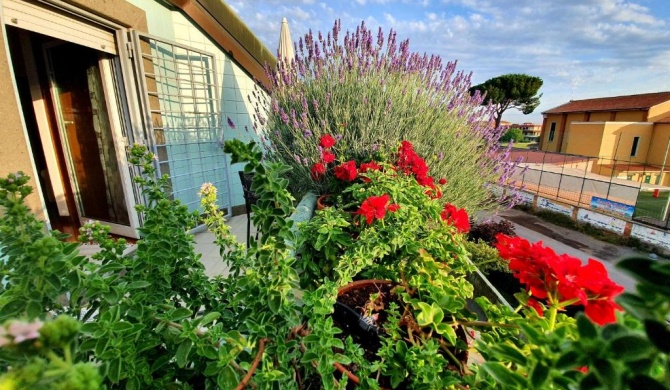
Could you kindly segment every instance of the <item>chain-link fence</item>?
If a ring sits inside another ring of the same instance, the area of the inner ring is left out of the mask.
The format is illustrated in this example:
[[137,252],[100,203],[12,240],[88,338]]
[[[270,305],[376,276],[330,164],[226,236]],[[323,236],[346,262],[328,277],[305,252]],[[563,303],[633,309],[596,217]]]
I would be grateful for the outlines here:
[[598,209],[627,218],[666,228],[670,225],[668,218],[668,204],[670,200],[670,187],[663,186],[664,181],[670,180],[669,167],[598,157],[593,157],[520,149],[512,149],[511,159],[521,161],[511,180],[513,185],[526,191],[579,206]]

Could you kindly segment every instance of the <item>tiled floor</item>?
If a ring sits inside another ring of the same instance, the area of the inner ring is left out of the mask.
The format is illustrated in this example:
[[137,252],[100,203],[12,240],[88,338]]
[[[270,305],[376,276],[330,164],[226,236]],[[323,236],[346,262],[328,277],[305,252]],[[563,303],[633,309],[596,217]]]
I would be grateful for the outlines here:
[[[195,234],[196,246],[196,251],[202,255],[201,260],[206,268],[206,273],[209,277],[220,275],[227,276],[227,269],[221,259],[219,252],[219,248],[214,242],[214,235],[208,231],[204,231]],[[232,234],[236,236],[238,241],[244,245],[246,245],[247,215],[240,215],[231,218],[228,222]],[[252,224],[250,231],[251,237],[255,236],[256,230]]]
[[[201,260],[206,268],[206,273],[209,277],[220,275],[227,276],[227,270],[225,265],[222,261],[219,252],[219,248],[214,242],[215,239],[213,233],[203,230],[195,233],[196,251],[202,255]],[[236,236],[237,240],[244,245],[246,245],[247,214],[233,217],[227,222],[231,229],[231,233]],[[89,256],[98,251],[99,245],[80,245],[80,254]],[[127,247],[125,254],[131,253],[136,249],[136,245],[132,244]],[[256,229],[252,224],[250,232],[252,238],[256,233]]]

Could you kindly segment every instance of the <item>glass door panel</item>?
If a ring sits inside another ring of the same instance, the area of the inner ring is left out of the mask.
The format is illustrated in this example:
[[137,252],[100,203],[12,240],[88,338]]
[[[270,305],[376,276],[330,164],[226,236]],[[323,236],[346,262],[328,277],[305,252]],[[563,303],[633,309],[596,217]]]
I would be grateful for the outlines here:
[[129,235],[131,222],[115,147],[114,134],[110,121],[100,68],[100,55],[97,51],[69,43],[49,47],[45,49],[49,71],[52,93],[62,139],[74,193],[76,198],[79,216],[83,223],[87,220],[97,220],[111,225],[113,233]]

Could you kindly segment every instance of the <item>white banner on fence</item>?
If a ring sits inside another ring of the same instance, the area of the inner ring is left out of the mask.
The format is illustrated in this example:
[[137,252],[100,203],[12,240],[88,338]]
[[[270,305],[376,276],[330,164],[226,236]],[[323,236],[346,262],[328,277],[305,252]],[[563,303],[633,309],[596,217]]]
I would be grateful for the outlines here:
[[498,198],[502,197],[504,189],[502,186],[496,184],[492,184],[488,187],[491,192],[493,192]]
[[538,197],[537,207],[543,208],[552,211],[566,215],[572,217],[573,211],[573,207],[554,202],[548,199],[542,197]]
[[579,208],[577,218],[580,222],[585,222],[600,228],[615,232],[619,234],[623,234],[626,225],[626,221],[612,217],[582,209]]
[[534,205],[533,204],[535,195],[533,194],[522,191],[517,191],[517,198],[520,204]]
[[648,243],[660,246],[666,249],[670,249],[670,234],[666,232],[644,226],[633,224],[631,236],[639,239]]

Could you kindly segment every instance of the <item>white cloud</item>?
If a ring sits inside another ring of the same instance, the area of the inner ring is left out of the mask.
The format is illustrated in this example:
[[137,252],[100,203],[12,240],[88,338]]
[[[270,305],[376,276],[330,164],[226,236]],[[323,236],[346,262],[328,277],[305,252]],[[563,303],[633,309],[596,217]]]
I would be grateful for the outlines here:
[[608,96],[610,92],[619,94],[643,92],[647,89],[670,88],[669,65],[670,19],[668,9],[660,12],[668,0],[572,0],[550,1],[524,0],[361,0],[347,1],[281,0],[239,0],[228,3],[274,53],[277,45],[281,18],[288,17],[294,41],[310,30],[330,31],[334,19],[341,18],[343,30],[356,28],[362,19],[375,31],[380,24],[386,33],[390,27],[397,31],[399,39],[410,38],[412,51],[440,54],[445,61],[459,59],[459,69],[474,72],[473,82],[478,83],[495,76],[507,73],[525,73],[540,76],[544,80],[542,104],[537,113],[573,98]]

